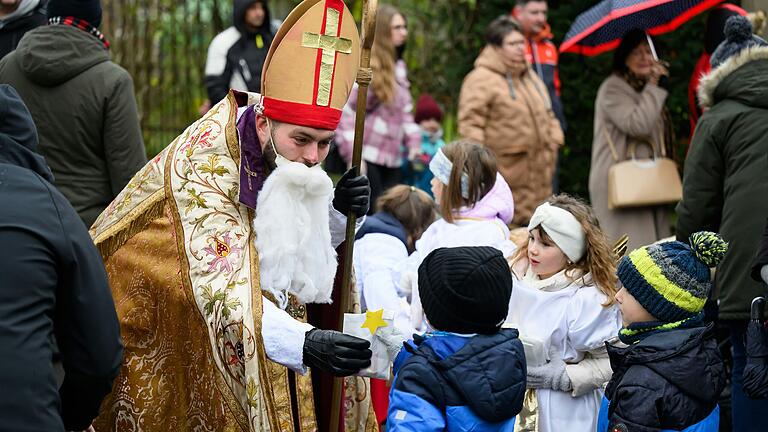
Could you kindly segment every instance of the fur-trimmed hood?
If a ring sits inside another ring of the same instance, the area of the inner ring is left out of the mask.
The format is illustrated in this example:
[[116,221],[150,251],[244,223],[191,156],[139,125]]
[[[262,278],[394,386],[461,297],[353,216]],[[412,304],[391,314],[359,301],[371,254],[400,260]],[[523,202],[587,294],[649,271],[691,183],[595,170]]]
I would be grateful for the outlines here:
[[768,47],[756,47],[746,49],[729,59],[718,67],[702,77],[698,90],[698,94],[701,107],[705,109],[711,107],[723,99],[734,99],[747,105],[768,108]]

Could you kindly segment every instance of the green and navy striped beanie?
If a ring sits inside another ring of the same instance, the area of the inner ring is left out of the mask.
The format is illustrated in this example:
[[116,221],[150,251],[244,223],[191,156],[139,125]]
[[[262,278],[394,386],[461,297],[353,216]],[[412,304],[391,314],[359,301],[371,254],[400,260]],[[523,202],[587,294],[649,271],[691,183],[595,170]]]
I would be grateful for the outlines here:
[[[648,312],[659,320],[656,327],[646,330],[661,330],[685,326],[685,322],[702,319],[702,310],[712,286],[710,268],[717,266],[727,251],[728,245],[719,234],[707,231],[694,233],[689,239],[690,246],[678,241],[666,242],[643,247],[633,251],[622,259],[618,267],[617,274],[624,287]],[[623,329],[624,334],[629,329]]]

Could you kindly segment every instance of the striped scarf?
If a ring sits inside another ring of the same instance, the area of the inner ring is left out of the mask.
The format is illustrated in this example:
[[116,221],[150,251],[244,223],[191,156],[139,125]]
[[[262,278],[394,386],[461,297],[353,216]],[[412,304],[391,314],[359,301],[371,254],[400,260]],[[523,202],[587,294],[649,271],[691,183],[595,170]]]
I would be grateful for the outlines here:
[[89,33],[98,39],[103,45],[105,49],[109,49],[110,45],[109,41],[106,38],[98,29],[86,21],[84,20],[73,17],[50,17],[48,23],[50,25],[66,25],[78,28]]
[[624,344],[631,345],[636,344],[650,335],[667,331],[681,329],[699,327],[703,325],[704,312],[700,312],[695,315],[686,319],[674,322],[668,322],[658,321],[633,323],[626,327],[622,328],[619,332],[619,338]]

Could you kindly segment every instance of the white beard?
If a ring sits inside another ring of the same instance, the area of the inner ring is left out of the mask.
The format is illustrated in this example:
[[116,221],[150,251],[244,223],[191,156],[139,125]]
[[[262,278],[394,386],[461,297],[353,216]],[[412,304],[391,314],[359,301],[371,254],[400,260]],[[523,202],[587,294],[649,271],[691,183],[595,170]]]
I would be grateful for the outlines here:
[[288,303],[288,293],[293,294],[302,303],[330,303],[332,290],[337,266],[337,255],[331,244],[329,220],[329,208],[334,184],[320,166],[310,168],[301,163],[290,162],[278,159],[278,166],[268,177],[258,197],[255,217],[253,225],[256,234],[255,245],[259,255],[261,288],[273,294],[279,305],[284,310]]

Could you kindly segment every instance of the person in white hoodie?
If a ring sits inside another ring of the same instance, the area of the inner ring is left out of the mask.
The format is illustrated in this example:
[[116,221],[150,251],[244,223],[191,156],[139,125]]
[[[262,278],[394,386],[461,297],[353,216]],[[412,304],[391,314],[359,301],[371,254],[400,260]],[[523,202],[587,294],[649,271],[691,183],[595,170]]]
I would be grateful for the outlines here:
[[362,311],[383,309],[395,312],[395,325],[404,336],[409,337],[413,334],[414,330],[410,320],[410,309],[405,295],[398,290],[398,281],[393,279],[398,274],[398,266],[414,251],[416,243],[425,231],[435,220],[437,215],[434,201],[427,193],[413,186],[398,185],[391,188],[378,198],[376,205],[376,213],[368,217],[356,235],[355,252],[353,260],[358,290],[361,296]]
[[[392,345],[395,355],[402,347],[402,342],[411,338],[415,331],[410,318],[410,308],[408,296],[399,289],[399,267],[414,249],[416,242],[435,219],[437,215],[434,201],[427,193],[413,186],[397,185],[387,190],[376,200],[376,214],[368,216],[356,235],[353,262],[358,290],[360,294],[362,311],[376,311],[382,309],[395,313]],[[371,379],[371,400],[379,425],[386,420],[389,398],[389,388],[385,380]]]
[[614,298],[617,288],[616,266],[614,256],[591,208],[580,200],[567,195],[556,195],[536,209],[527,228],[529,233],[527,247],[519,249],[511,260],[514,286],[507,321],[508,325],[518,329],[526,351],[528,392],[518,421],[525,430],[537,430],[541,432],[578,431],[595,431],[604,385],[611,377],[611,369],[605,346],[605,341],[614,340],[622,324],[620,313]]
[[508,226],[514,215],[514,201],[508,184],[497,170],[496,158],[490,150],[483,146],[467,140],[460,140],[445,146],[437,152],[430,163],[430,170],[435,176],[432,181],[432,191],[439,206],[442,217],[431,225],[416,243],[415,251],[402,266],[400,281],[401,292],[411,296],[411,321],[417,331],[427,330],[417,290],[417,274],[419,265],[429,253],[440,247],[489,246],[500,250],[505,257],[511,256],[516,248],[510,237]]

